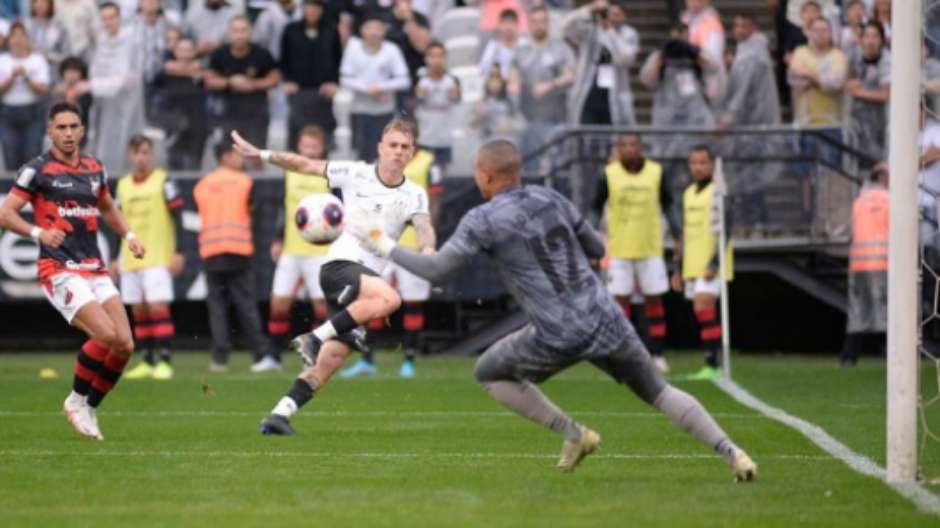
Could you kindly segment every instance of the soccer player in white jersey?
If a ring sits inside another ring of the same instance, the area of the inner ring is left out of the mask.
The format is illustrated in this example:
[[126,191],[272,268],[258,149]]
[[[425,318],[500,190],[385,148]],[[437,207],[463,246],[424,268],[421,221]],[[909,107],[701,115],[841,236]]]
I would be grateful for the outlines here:
[[[322,388],[347,357],[353,347],[361,349],[364,335],[362,325],[373,319],[387,317],[401,306],[401,297],[380,275],[388,264],[387,259],[375,256],[352,233],[343,233],[332,245],[320,272],[320,284],[327,301],[331,318],[312,332],[298,336],[291,343],[291,347],[301,355],[307,367],[261,425],[262,434],[294,434],[288,419]],[[247,157],[254,157],[296,172],[325,175],[331,188],[342,190],[348,224],[367,217],[380,222],[385,232],[397,239],[408,223],[415,228],[421,252],[434,254],[436,239],[429,212],[427,192],[404,176],[404,169],[415,153],[415,127],[410,121],[395,119],[385,126],[378,147],[379,157],[376,164],[313,160],[297,154],[260,150],[246,141],[236,132],[232,134],[237,150]]]

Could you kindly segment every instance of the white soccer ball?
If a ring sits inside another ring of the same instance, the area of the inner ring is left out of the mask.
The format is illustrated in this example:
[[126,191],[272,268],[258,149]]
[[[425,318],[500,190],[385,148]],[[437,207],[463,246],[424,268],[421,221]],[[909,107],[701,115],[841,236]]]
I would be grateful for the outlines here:
[[345,224],[345,214],[342,202],[334,195],[327,193],[316,193],[305,197],[300,202],[295,213],[294,220],[301,237],[309,243],[320,245],[330,244],[342,234]]

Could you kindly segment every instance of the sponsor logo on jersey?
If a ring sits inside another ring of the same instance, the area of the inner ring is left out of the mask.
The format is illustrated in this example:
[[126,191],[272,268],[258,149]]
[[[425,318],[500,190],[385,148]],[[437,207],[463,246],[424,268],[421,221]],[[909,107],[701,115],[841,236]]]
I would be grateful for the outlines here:
[[81,207],[77,206],[73,207],[66,207],[58,206],[58,215],[63,219],[72,217],[77,218],[91,218],[99,216],[101,211],[96,207]]
[[92,177],[90,180],[92,194],[96,196],[98,195],[100,186],[101,185],[100,180],[96,177]]
[[74,185],[72,184],[74,183],[65,181],[53,180],[52,185],[52,187],[57,188],[70,188]]
[[67,307],[69,305],[73,298],[73,294],[70,290],[66,290],[64,297],[64,303]]

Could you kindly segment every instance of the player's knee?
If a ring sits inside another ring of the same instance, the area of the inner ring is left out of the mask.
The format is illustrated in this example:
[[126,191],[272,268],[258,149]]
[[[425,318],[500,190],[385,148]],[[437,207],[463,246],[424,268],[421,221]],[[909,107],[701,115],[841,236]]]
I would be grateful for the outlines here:
[[398,292],[391,288],[388,288],[384,293],[382,299],[388,314],[394,313],[396,311],[401,307],[402,301]]
[[477,361],[474,370],[474,377],[481,384],[508,379],[509,376],[502,364],[492,355],[484,353]]
[[117,330],[111,325],[107,325],[95,330],[91,336],[92,339],[109,349],[113,349],[116,347],[119,340]]
[[123,336],[116,339],[116,344],[110,348],[117,355],[121,357],[129,357],[133,354],[135,347],[133,339],[129,336]]

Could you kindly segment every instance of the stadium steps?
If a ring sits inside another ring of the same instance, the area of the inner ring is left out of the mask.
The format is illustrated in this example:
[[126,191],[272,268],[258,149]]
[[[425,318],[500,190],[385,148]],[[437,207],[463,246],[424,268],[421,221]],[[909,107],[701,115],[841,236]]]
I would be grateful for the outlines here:
[[[789,259],[784,259],[777,255],[770,255],[750,254],[738,252],[735,256],[735,273],[767,273],[773,275],[806,293],[810,296],[844,313],[846,309],[846,292],[825,279],[825,275],[806,266],[807,262],[796,262]],[[844,270],[842,276],[844,281]]]

